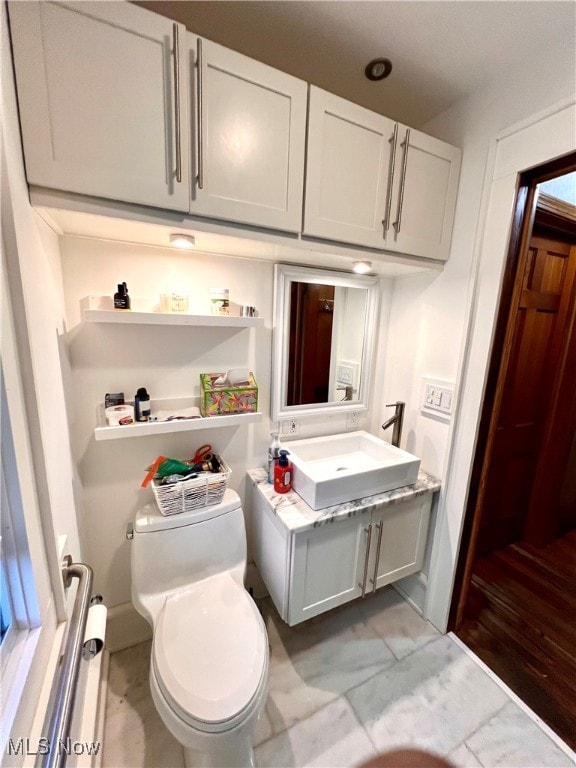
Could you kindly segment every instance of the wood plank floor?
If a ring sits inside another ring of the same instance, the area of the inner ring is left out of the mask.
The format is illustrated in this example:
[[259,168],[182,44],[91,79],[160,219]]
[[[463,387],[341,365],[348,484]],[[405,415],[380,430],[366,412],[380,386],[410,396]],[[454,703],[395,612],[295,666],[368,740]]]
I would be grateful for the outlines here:
[[576,530],[542,549],[520,542],[475,561],[463,625],[455,633],[492,669],[554,730],[572,747],[576,749]]

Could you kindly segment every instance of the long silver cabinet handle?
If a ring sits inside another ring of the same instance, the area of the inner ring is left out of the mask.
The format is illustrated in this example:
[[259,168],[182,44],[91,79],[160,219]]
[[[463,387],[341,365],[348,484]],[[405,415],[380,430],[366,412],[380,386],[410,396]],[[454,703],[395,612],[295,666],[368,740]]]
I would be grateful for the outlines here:
[[383,522],[382,520],[375,526],[378,530],[377,548],[376,557],[373,575],[372,584],[373,585],[372,592],[376,591],[379,564],[381,549],[383,530]]
[[173,23],[173,47],[174,85],[175,139],[176,145],[175,149],[176,155],[176,179],[179,184],[182,180],[182,163],[181,140],[180,117],[180,62],[179,39],[179,29],[178,24]]
[[203,62],[202,43],[202,39],[198,38],[197,49],[197,83],[198,105],[198,121],[197,140],[198,146],[197,171],[197,184],[199,189],[203,189],[203,85],[202,66]]
[[367,535],[366,547],[365,552],[365,558],[363,579],[362,583],[357,586],[361,586],[362,593],[362,597],[364,597],[366,592],[367,579],[368,575],[368,566],[370,549],[372,530],[372,526],[371,524],[366,528],[364,530]]
[[407,164],[409,144],[410,130],[407,128],[404,142],[400,143],[403,148],[403,156],[402,171],[399,195],[396,221],[393,224],[396,234],[400,232],[405,183]]
[[393,133],[389,140],[391,147],[390,172],[389,173],[387,191],[385,217],[383,221],[384,228],[384,232],[387,232],[390,226],[392,198],[392,190],[395,168],[395,163],[398,129],[398,124],[395,122]]

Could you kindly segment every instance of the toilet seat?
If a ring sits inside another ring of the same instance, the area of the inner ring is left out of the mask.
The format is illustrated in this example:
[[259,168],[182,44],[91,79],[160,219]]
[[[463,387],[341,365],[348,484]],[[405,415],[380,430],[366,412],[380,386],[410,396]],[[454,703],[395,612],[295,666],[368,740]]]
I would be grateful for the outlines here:
[[152,654],[153,673],[159,688],[169,705],[182,720],[202,731],[221,731],[230,729],[247,717],[253,707],[259,704],[261,690],[266,683],[268,651],[266,631],[261,617],[253,601],[244,589],[226,571],[197,583],[185,590],[170,596],[161,610],[155,627]]

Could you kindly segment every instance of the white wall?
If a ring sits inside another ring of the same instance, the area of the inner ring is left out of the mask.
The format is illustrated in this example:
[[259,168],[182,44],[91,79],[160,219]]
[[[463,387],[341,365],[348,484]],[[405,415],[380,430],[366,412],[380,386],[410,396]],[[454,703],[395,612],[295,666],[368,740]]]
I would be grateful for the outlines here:
[[[508,126],[564,99],[572,98],[576,89],[573,50],[552,50],[545,56],[530,57],[513,71],[504,73],[498,82],[489,84],[471,97],[459,103],[422,129],[463,149],[461,177],[450,258],[441,274],[400,279],[395,281],[386,364],[386,376],[383,403],[406,396],[407,408],[405,431],[406,446],[421,456],[423,467],[439,476],[444,483],[435,532],[436,539],[430,571],[440,568],[439,553],[450,564],[440,580],[437,573],[430,574],[436,592],[445,595],[437,600],[428,594],[428,615],[441,629],[445,628],[468,485],[468,477],[476,433],[476,424],[468,422],[460,428],[467,432],[458,443],[459,456],[452,455],[451,448],[458,429],[458,412],[449,426],[418,413],[422,377],[427,375],[457,382],[457,391],[462,382],[475,294],[477,287],[475,267],[484,233],[485,206],[491,183],[493,157],[490,151],[499,133]],[[483,379],[488,364],[485,356],[473,361],[475,377]],[[500,270],[491,276],[492,288],[496,299],[500,284]],[[490,337],[493,315],[482,318]],[[499,254],[499,270],[502,266],[503,254]],[[479,416],[480,401],[474,415]]]
[[[2,232],[2,365],[13,437],[15,466],[10,466],[9,483],[18,486],[21,504],[16,535],[26,540],[34,583],[25,585],[34,589],[40,625],[28,632],[20,632],[17,646],[12,651],[2,693],[2,738],[32,736],[31,726],[38,706],[42,719],[47,702],[45,679],[50,683],[62,634],[55,624],[67,614],[58,558],[59,538],[66,535],[67,551],[76,559],[81,557],[72,484],[72,469],[60,359],[63,319],[62,289],[57,238],[30,207],[22,157],[8,34],[5,2],[0,6],[1,96],[0,108],[2,189],[1,200]],[[22,757],[2,755],[2,763],[8,765],[21,763]]]
[[[210,443],[234,470],[229,485],[244,498],[245,468],[264,464],[269,432],[268,419],[256,424],[110,441],[94,441],[96,406],[103,401],[105,393],[123,391],[127,400],[132,400],[137,388],[145,386],[153,399],[199,395],[199,374],[247,365],[254,372],[259,386],[259,410],[269,413],[271,327],[273,264],[162,249],[66,237],[61,242],[68,325],[68,334],[73,400],[72,446],[83,488],[86,512],[84,538],[87,559],[95,565],[95,589],[103,594],[109,607],[130,601],[130,549],[125,537],[126,523],[134,518],[137,509],[153,499],[152,488],[140,489],[146,468],[160,455],[189,459],[203,443]],[[80,323],[80,300],[87,295],[112,295],[119,283],[126,280],[133,303],[140,297],[158,298],[161,292],[175,292],[190,295],[190,312],[208,313],[210,287],[229,287],[232,302],[254,305],[267,320],[265,328],[233,329],[202,327],[98,324]]]
[[[233,471],[229,484],[245,500],[246,469],[265,465],[270,432],[270,400],[274,274],[272,262],[251,260],[66,236],[61,238],[62,263],[68,332],[67,337],[71,369],[71,432],[74,457],[83,489],[84,520],[83,539],[87,560],[95,566],[95,590],[102,593],[108,606],[119,606],[130,602],[130,544],[125,538],[125,529],[139,508],[153,499],[152,488],[140,489],[147,468],[159,454],[183,459],[191,456],[200,445],[209,443],[222,454]],[[94,434],[96,408],[107,392],[123,391],[127,400],[132,399],[138,387],[145,386],[153,398],[199,395],[199,373],[222,371],[230,367],[247,365],[254,373],[259,386],[259,410],[264,414],[261,423],[110,441],[95,441]],[[80,300],[89,295],[111,296],[121,281],[126,281],[134,304],[140,298],[157,299],[162,292],[179,292],[190,296],[190,312],[208,313],[210,287],[229,287],[231,303],[254,305],[265,320],[264,327],[249,329],[198,328],[187,326],[146,326],[81,323]],[[300,419],[300,435],[321,434],[345,430],[345,417]],[[248,532],[250,528],[249,503],[244,503]],[[386,296],[390,281],[382,281],[382,294]]]
[[16,326],[23,377],[23,385],[35,464],[38,490],[46,541],[52,555],[50,559],[56,589],[55,594],[60,618],[64,618],[57,553],[60,537],[68,536],[67,551],[77,559],[81,556],[77,525],[72,463],[70,450],[63,371],[67,368],[65,347],[62,342],[64,331],[64,310],[58,238],[30,206],[22,156],[15,92],[5,22],[3,28],[2,86],[2,128],[5,156],[5,182],[10,212],[4,212],[4,224],[10,241],[6,250],[7,276]]

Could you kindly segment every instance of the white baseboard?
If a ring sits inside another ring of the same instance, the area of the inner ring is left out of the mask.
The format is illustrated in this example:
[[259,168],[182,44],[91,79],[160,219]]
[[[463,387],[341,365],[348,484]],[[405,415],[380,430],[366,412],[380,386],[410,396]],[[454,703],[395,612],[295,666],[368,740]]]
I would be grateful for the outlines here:
[[247,590],[252,592],[254,598],[258,599],[262,599],[269,596],[268,590],[262,579],[258,570],[254,562],[249,562],[247,565],[245,580],[245,585]]
[[110,654],[148,640],[152,637],[151,627],[145,619],[139,614],[131,603],[125,603],[109,609],[106,633],[106,647]]
[[423,617],[424,610],[427,587],[427,578],[423,572],[411,575],[391,584],[391,586]]

